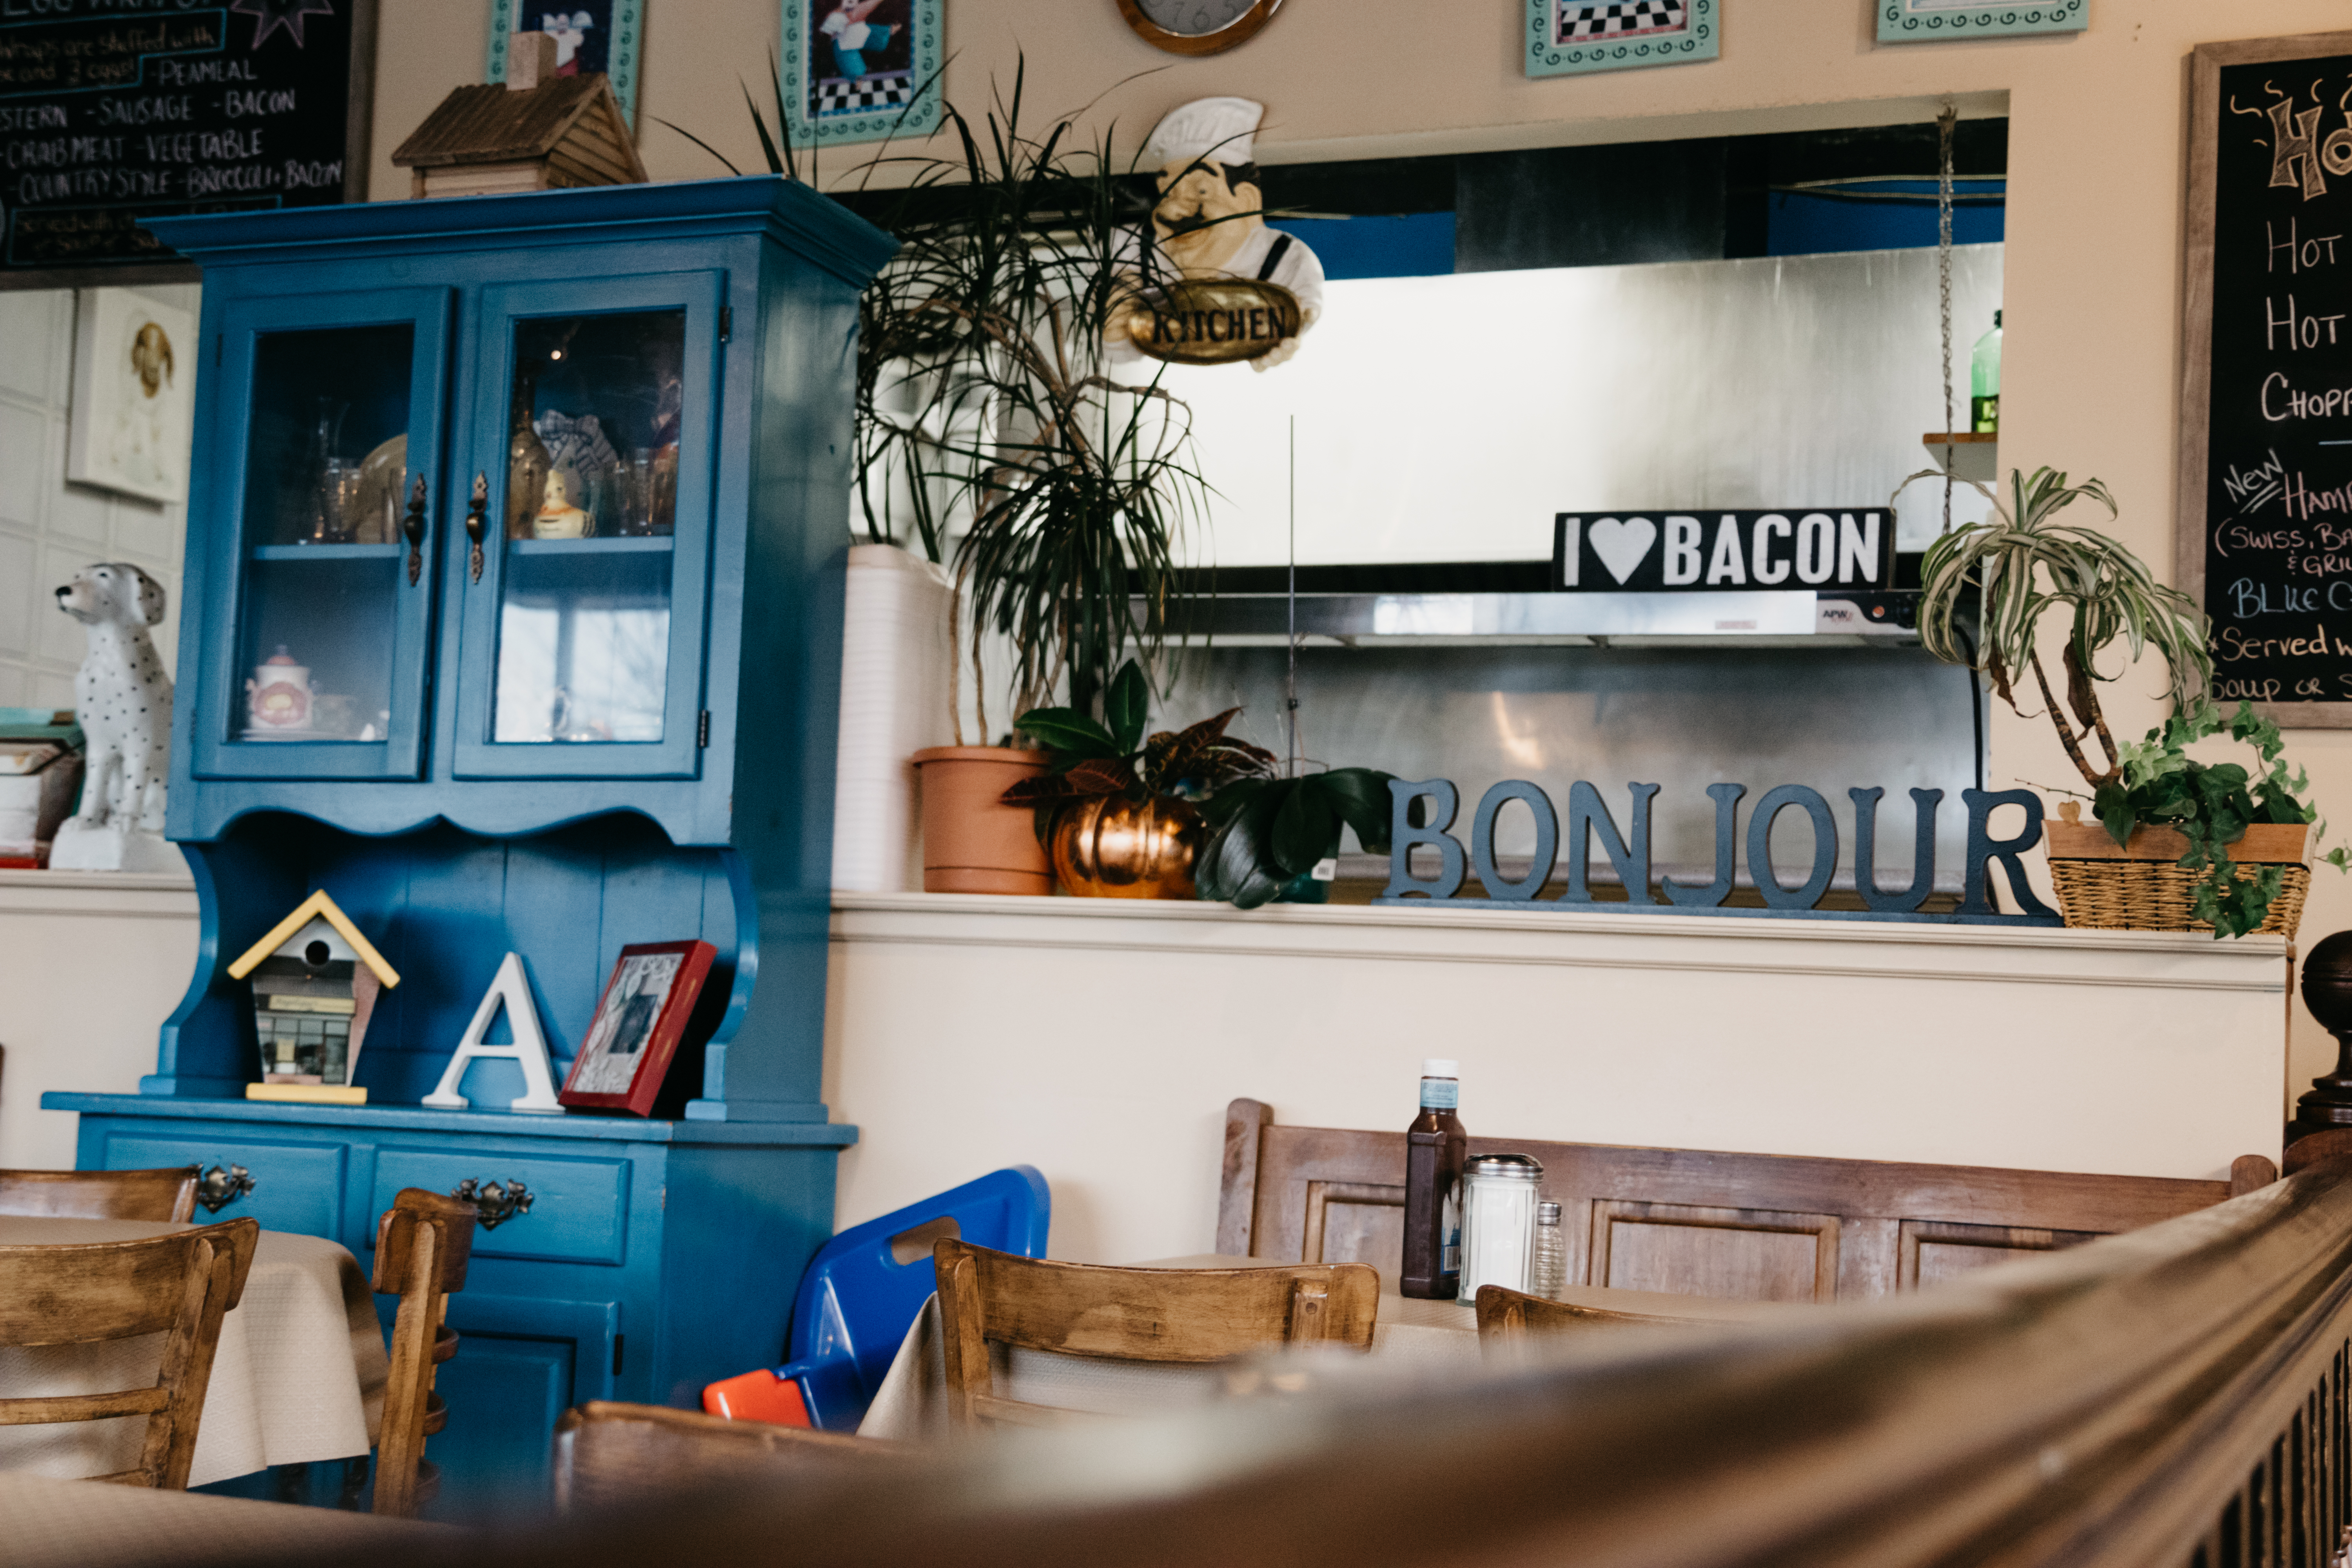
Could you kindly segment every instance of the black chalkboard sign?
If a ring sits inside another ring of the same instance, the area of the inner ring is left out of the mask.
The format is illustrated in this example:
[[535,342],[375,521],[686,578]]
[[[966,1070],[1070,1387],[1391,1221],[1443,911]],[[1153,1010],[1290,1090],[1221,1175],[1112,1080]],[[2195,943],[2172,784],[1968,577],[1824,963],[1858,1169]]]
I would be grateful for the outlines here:
[[2178,568],[2211,619],[2217,698],[2229,704],[2249,698],[2286,725],[2352,727],[2352,32],[2199,46],[2193,58]]
[[148,216],[320,205],[364,199],[375,0],[0,0],[0,287],[51,287],[195,277],[195,271],[139,226]]

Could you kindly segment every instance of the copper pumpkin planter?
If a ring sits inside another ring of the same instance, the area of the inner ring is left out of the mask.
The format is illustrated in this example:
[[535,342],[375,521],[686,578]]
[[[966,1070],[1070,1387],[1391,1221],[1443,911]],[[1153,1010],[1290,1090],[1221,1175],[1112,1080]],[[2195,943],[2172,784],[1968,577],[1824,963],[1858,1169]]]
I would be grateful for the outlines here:
[[1136,801],[1118,796],[1098,796],[1074,803],[1061,813],[1051,837],[1051,859],[1064,890],[1077,897],[1192,900],[1197,897],[1193,870],[1205,826],[1196,809],[1181,800],[1162,796]]

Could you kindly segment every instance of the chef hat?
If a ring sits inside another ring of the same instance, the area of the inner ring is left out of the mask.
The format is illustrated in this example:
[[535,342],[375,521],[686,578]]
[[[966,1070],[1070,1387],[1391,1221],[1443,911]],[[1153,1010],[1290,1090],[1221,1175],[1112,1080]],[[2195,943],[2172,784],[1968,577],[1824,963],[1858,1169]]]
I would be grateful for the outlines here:
[[1154,168],[1202,159],[1228,165],[1252,163],[1254,134],[1264,118],[1264,105],[1241,98],[1221,97],[1195,100],[1170,112],[1160,122],[1144,145],[1139,161],[1142,167]]

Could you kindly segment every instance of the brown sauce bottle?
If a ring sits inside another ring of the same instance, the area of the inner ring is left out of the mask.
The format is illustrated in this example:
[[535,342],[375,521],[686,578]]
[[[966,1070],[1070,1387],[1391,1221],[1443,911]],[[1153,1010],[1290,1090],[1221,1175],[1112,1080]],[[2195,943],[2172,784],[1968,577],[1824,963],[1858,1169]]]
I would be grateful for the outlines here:
[[1461,1258],[1460,1183],[1466,1154],[1466,1133],[1458,1118],[1458,1063],[1453,1059],[1425,1059],[1421,1084],[1421,1112],[1407,1129],[1408,1142],[1404,1232],[1401,1275],[1401,1293],[1408,1298],[1452,1300],[1458,1296]]

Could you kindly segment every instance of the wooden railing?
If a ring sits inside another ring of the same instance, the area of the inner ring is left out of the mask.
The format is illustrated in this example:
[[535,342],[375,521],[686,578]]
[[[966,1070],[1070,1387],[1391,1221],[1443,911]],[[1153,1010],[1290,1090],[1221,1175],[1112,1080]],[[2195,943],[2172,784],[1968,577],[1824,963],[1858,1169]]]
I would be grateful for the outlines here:
[[1821,1309],[1815,1321],[1741,1330],[1600,1333],[1560,1341],[1524,1365],[1492,1360],[1475,1378],[1398,1383],[1380,1360],[1311,1373],[1304,1394],[1237,1399],[1161,1419],[1009,1436],[899,1473],[761,1496],[734,1489],[660,1511],[485,1547],[481,1560],[578,1564],[666,1562],[998,1565],[1266,1563],[1426,1568],[1431,1564],[1733,1565],[2078,1564],[2169,1568],[2320,1568],[2335,1557],[2352,1510],[2347,1380],[2352,1378],[2352,1161],[2336,1161],[2206,1211],[1895,1300]]

